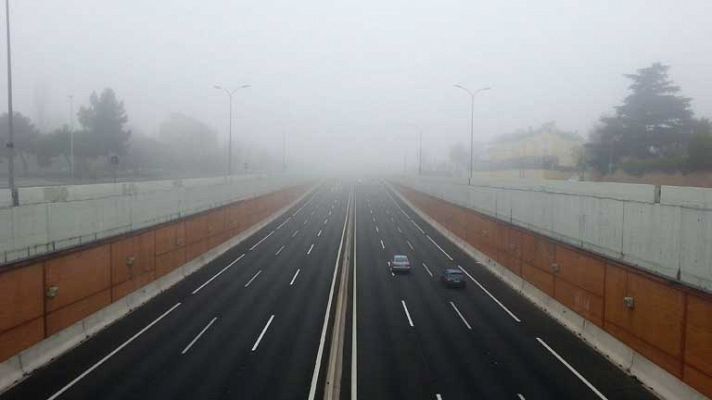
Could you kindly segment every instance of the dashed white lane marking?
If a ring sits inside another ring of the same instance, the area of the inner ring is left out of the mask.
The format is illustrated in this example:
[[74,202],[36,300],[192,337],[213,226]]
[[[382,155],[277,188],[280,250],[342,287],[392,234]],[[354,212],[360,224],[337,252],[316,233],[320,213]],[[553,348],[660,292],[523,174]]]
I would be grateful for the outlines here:
[[316,236],[319,237],[321,236],[322,232],[322,230],[320,229]]
[[436,400],[442,400],[442,396],[440,394],[436,394]]
[[406,241],[407,245],[411,248],[410,249],[414,251],[414,248],[412,244],[407,240]]
[[182,351],[181,354],[183,355],[187,353],[190,349],[199,339],[210,327],[217,319],[217,317],[214,317],[198,334]]
[[262,339],[273,320],[274,318],[274,314],[273,316],[272,314],[267,323],[253,346],[251,350],[253,352],[257,349]]
[[385,246],[383,240],[380,240],[380,243],[382,247],[382,249],[385,249]]
[[522,400],[526,400],[525,398],[522,394],[518,393],[517,392],[518,399]]
[[48,400],[54,400],[60,396],[81,380],[108,360],[117,353],[127,346],[137,338],[152,327],[182,304],[179,302],[162,314],[157,318],[114,350],[89,368],[77,377],[51,396]]
[[292,286],[294,283],[298,275],[299,275],[300,269],[297,269],[289,285]]
[[400,227],[398,226],[397,225],[397,229],[399,233],[402,233],[402,231]]
[[521,320],[506,307],[481,284],[471,275],[460,266],[458,264],[458,268],[464,273],[482,290],[493,300],[508,314],[517,322],[521,322]]
[[425,263],[422,263],[422,265],[430,276],[433,277],[433,274]]
[[411,219],[410,221],[416,226],[421,233],[425,234],[424,230],[413,220]]
[[260,244],[272,235],[275,231],[271,231],[269,234],[255,244],[250,248],[251,252],[253,250]]
[[426,233],[426,237],[443,253],[449,260],[453,261],[453,258],[439,245],[428,235]]
[[277,251],[275,254],[275,255],[279,255],[281,252],[285,247],[285,245],[282,245]]
[[328,218],[325,219],[323,224],[326,225],[328,222]]
[[408,309],[404,300],[401,300],[402,305],[405,313],[407,317],[409,324],[412,327],[414,327],[413,321],[412,320]]
[[313,249],[314,248],[314,244],[311,244],[311,245],[306,254],[309,255]]
[[330,210],[328,214],[330,217],[332,215],[332,211]]
[[293,234],[290,236],[293,238],[298,234],[299,230],[295,230]]
[[586,379],[575,369],[564,359],[545,342],[541,338],[537,337],[536,340],[543,346],[552,354],[564,365],[577,377],[593,391],[600,399],[607,400],[607,398]]
[[245,288],[249,286],[261,273],[261,270],[259,270],[244,286]]
[[377,226],[375,226],[375,229],[377,233],[380,232],[379,227]]
[[241,254],[238,258],[234,260],[229,264],[214,275],[191,293],[192,294],[194,295],[224,272],[244,257],[245,254]]
[[451,301],[450,300],[450,304],[462,321],[468,329],[468,330],[472,330],[472,328],[468,322],[461,313],[460,311],[455,304]]

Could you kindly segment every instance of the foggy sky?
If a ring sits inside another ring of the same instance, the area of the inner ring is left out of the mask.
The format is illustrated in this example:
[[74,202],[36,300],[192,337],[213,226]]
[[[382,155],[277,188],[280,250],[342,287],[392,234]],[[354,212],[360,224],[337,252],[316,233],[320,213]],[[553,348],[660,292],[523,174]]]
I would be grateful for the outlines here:
[[[132,130],[154,136],[161,121],[171,112],[181,112],[197,118],[227,134],[227,98],[212,85],[253,85],[236,95],[234,135],[280,153],[282,134],[288,134],[289,164],[338,170],[364,164],[372,168],[402,169],[405,151],[414,166],[417,130],[422,129],[427,156],[446,158],[448,144],[469,142],[469,97],[451,85],[458,83],[473,88],[492,85],[493,90],[481,94],[476,101],[476,134],[479,141],[555,119],[560,127],[586,136],[599,117],[623,100],[629,82],[621,75],[658,61],[671,65],[672,78],[692,100],[695,115],[712,117],[712,27],[709,0],[538,1],[399,1],[371,0],[346,1],[106,0],[11,0],[15,110],[28,115],[44,130],[66,123],[69,117],[68,94],[74,95],[75,109],[86,102],[91,91],[111,87],[125,103]],[[0,109],[6,111],[4,10]]]

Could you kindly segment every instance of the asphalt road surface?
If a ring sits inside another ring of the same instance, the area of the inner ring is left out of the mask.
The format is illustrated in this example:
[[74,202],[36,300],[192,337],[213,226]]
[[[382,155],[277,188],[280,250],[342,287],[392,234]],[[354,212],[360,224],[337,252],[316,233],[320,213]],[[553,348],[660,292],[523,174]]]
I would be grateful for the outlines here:
[[[349,290],[349,304],[341,384],[341,399],[642,399],[655,398],[638,383],[476,263],[419,218],[380,180],[326,182],[291,210],[208,265],[2,394],[1,399],[322,399],[334,311],[332,302],[339,290]],[[340,285],[336,275],[341,262],[348,215],[354,217],[353,257],[348,285]],[[439,273],[446,267],[461,267],[468,275],[465,289],[447,289],[440,284]],[[395,254],[408,255],[414,268],[408,274],[391,275],[386,262]]]

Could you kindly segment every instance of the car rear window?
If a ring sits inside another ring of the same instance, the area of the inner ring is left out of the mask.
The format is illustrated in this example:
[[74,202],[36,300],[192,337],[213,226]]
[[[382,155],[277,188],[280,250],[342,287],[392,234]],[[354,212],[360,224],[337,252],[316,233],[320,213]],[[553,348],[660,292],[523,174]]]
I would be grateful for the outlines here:
[[407,262],[408,260],[406,256],[405,256],[399,255],[401,256],[395,256],[394,259],[395,262]]

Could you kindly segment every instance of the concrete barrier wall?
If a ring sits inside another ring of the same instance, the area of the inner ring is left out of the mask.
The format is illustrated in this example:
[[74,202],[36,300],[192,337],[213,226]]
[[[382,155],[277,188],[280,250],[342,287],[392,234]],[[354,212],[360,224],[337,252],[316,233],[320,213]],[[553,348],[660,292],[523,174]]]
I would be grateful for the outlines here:
[[634,184],[552,181],[491,181],[479,179],[468,185],[466,180],[404,176],[396,180],[409,187],[481,213],[549,237],[647,271],[659,276],[712,293],[712,189],[677,187]]
[[[432,192],[428,194],[400,184],[396,187],[408,201],[484,257],[483,264],[494,263],[505,268],[515,286],[525,292],[535,292],[537,297],[551,299],[576,313],[577,317],[568,312],[561,313],[578,334],[597,337],[598,342],[606,341],[597,332],[605,332],[630,349],[617,352],[623,355],[614,360],[624,368],[640,376],[661,393],[676,385],[661,382],[660,376],[650,372],[649,361],[706,396],[712,397],[712,295],[660,277],[551,237],[510,223],[512,218],[506,220],[506,211],[517,207],[498,207],[496,203],[504,197],[493,194],[490,205],[498,218],[441,199],[444,194],[451,196],[462,191],[448,189],[448,184],[435,184],[422,184]],[[542,201],[529,205],[530,214],[547,213],[538,207],[553,210]],[[556,303],[543,300],[549,310],[560,308]],[[631,308],[625,304],[624,297],[631,297],[635,304]],[[638,194],[625,192],[621,197],[635,198]],[[485,197],[485,190],[478,190],[476,196]],[[459,204],[467,204],[463,195]]]
[[20,206],[10,207],[10,197],[8,189],[0,189],[0,265],[45,254],[140,229],[186,216],[244,199],[258,196],[305,182],[305,177],[285,175],[248,175],[240,176],[161,181],[23,188],[19,188]]
[[[94,242],[39,259],[35,262],[23,262],[0,270],[0,363],[48,337],[65,332],[77,323],[100,310],[126,306],[119,300],[166,275],[259,223],[302,196],[309,187],[303,184],[218,207],[206,211],[141,230]],[[266,184],[259,190],[265,190]]]

